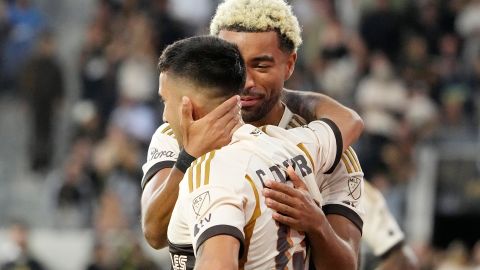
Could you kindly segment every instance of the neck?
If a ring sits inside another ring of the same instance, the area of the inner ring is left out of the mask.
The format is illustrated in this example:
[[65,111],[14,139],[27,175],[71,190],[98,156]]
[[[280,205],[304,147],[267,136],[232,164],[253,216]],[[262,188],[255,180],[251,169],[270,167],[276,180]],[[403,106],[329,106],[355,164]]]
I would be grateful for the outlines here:
[[258,121],[248,123],[258,127],[266,125],[278,125],[280,122],[284,112],[285,108],[285,106],[279,101],[270,111],[266,116]]

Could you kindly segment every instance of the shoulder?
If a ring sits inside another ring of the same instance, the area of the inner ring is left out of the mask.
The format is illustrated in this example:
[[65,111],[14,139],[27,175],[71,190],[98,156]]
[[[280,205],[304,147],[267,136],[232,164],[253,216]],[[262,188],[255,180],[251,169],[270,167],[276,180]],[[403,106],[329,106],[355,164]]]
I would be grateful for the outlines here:
[[185,174],[190,191],[206,185],[219,186],[236,189],[243,184],[248,165],[253,154],[240,147],[230,145],[230,146],[209,152],[195,160]]
[[175,136],[171,127],[169,123],[165,122],[156,130],[153,136],[154,138],[159,137],[167,136],[173,138],[175,138]]

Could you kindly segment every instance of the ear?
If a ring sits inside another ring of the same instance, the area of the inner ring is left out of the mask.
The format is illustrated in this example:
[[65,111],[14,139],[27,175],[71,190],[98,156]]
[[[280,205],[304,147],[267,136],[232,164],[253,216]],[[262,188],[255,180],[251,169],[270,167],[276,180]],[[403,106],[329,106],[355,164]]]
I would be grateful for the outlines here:
[[285,81],[289,79],[293,73],[294,70],[297,57],[297,53],[295,52],[291,53],[286,57],[288,57],[286,63],[285,71],[285,75],[284,79]]

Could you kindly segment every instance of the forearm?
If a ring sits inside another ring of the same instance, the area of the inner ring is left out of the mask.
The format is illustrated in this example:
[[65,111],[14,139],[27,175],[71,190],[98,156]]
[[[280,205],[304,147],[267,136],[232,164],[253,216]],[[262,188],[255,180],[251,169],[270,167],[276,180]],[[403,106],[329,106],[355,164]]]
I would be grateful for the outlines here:
[[336,123],[340,130],[345,148],[355,142],[363,131],[364,124],[358,113],[350,109],[331,98],[325,95],[319,93],[290,90],[284,89],[282,96],[282,99],[287,105],[291,111],[303,117],[309,122],[322,118],[327,118]]
[[231,236],[227,235],[218,235],[207,240],[199,249],[196,255],[197,259],[195,267],[195,270],[236,270],[239,268],[238,262],[240,243],[237,239]]
[[[147,185],[142,195],[142,227],[144,235],[149,245],[156,249],[157,249],[167,246],[167,231],[170,218],[178,196],[179,186],[184,174],[175,167],[170,170],[164,181],[161,181],[162,176],[159,171]],[[155,185],[155,182],[162,182],[159,184]]]
[[325,222],[324,222],[312,231],[307,233],[307,237],[311,246],[311,256],[317,270],[329,269],[348,270],[352,270],[357,268],[357,252],[355,252],[350,244],[337,235],[325,218]]

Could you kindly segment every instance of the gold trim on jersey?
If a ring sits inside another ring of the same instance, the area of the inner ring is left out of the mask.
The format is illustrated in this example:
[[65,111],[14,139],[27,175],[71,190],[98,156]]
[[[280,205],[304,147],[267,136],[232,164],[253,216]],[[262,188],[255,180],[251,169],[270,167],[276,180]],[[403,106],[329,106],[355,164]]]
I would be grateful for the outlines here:
[[209,184],[210,168],[210,164],[215,155],[215,151],[212,151],[209,157],[206,161],[205,170],[205,178],[204,185],[208,185]]
[[[189,192],[191,193],[194,189],[198,189],[200,186],[209,184],[210,170],[210,166],[211,162],[215,155],[215,151],[211,151],[195,160],[187,171],[188,175],[188,180]],[[202,166],[203,168],[203,175],[202,172]],[[193,186],[195,181],[195,187]],[[195,178],[194,176],[195,173]]]
[[173,130],[169,124],[167,124],[167,126],[160,132],[163,134],[168,135],[166,136],[171,136],[175,138],[175,136],[173,132]]
[[244,253],[242,257],[239,262],[239,269],[244,269],[244,266],[247,260],[248,252],[251,239],[257,218],[261,215],[259,196],[259,194],[255,184],[249,175],[245,175],[245,179],[249,182],[253,190],[255,197],[255,208],[253,213],[250,219],[244,228],[245,240],[245,244]]
[[196,179],[196,189],[198,189],[201,185],[201,181],[202,179],[201,174],[202,168],[202,164],[206,157],[206,155],[202,155],[198,160],[198,165],[195,166],[196,172],[195,181]]
[[315,170],[315,163],[314,163],[312,158],[306,147],[305,147],[303,143],[299,143],[298,145],[297,143],[297,147],[299,147],[302,152],[304,152],[308,159],[309,159],[313,169],[314,172]]
[[360,163],[356,154],[352,147],[350,147],[346,149],[342,155],[341,159],[344,164],[346,168],[348,173],[361,172],[362,172],[362,167],[361,169]]

